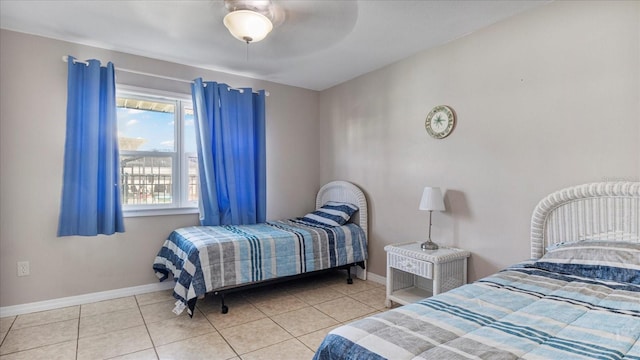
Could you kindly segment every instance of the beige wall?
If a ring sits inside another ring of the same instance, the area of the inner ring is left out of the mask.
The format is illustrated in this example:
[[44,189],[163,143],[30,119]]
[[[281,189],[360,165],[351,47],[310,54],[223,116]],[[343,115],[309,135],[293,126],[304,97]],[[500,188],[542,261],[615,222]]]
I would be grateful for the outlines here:
[[[163,241],[174,227],[197,224],[197,215],[125,218],[126,233],[112,236],[56,238],[61,191],[66,108],[66,64],[60,59],[65,55],[73,55],[80,59],[97,58],[104,62],[113,61],[116,66],[185,79],[202,78],[226,83],[237,87],[248,86],[267,89],[271,93],[267,100],[267,149],[268,215],[270,219],[296,216],[312,209],[315,203],[315,193],[319,187],[317,120],[318,93],[312,91],[174,64],[136,56],[2,30],[0,41],[0,307],[152,283],[157,281],[150,266]],[[117,72],[117,83],[162,89],[190,94],[188,84]],[[31,276],[17,278],[16,273],[17,261],[30,261]]]
[[[476,279],[529,256],[529,225],[532,209],[543,196],[565,186],[607,179],[640,180],[639,36],[640,2],[558,1],[515,17],[435,49],[421,53],[322,92],[320,97],[321,161],[321,179],[325,181],[338,178],[349,180],[363,187],[371,203],[370,272],[385,276],[384,245],[425,239],[429,214],[417,210],[423,186],[439,186],[446,190],[447,212],[433,214],[433,239],[442,244],[459,246],[472,251],[469,278]],[[451,137],[441,140],[430,139],[424,128],[425,117],[433,106],[448,104],[457,112],[458,124]]]

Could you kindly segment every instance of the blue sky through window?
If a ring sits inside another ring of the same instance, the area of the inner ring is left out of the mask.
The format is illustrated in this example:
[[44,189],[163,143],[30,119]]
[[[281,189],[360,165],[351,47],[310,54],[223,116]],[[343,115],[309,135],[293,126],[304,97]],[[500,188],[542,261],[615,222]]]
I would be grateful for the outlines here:
[[[164,152],[170,152],[174,151],[175,126],[173,113],[117,107],[118,125],[118,137],[120,138],[121,150],[155,151]],[[195,131],[193,114],[185,114],[184,121],[185,152],[196,152]]]

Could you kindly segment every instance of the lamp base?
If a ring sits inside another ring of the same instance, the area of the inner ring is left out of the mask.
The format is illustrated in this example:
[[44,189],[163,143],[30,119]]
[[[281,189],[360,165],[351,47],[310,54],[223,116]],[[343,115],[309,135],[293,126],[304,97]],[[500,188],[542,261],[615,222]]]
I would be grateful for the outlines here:
[[421,249],[424,250],[436,250],[440,247],[437,244],[430,240],[427,241],[422,243],[421,244]]

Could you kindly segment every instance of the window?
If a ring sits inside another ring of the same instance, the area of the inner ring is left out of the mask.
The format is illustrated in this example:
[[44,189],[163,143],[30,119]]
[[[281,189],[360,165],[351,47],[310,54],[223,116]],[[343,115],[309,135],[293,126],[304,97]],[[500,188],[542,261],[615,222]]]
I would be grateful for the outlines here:
[[117,99],[118,137],[120,153],[121,198],[125,215],[130,216],[196,212],[198,204],[198,169],[196,149],[194,117],[191,102],[185,98],[138,93],[118,92]]

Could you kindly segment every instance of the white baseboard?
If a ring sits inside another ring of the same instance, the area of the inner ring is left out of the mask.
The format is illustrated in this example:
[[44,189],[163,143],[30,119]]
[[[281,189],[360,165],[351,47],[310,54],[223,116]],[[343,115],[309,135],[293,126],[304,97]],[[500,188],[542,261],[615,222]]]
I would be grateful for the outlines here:
[[[10,306],[0,307],[0,317],[12,316],[73,306],[113,299],[152,292],[172,289],[175,284],[172,280],[168,281],[132,287],[111,290],[61,298]],[[386,278],[370,272],[366,272],[366,279],[386,286]]]
[[36,302],[10,306],[0,307],[0,317],[12,316],[35,312],[55,309],[101,301],[114,299],[127,296],[138,295],[146,293],[171,289],[175,286],[174,280],[144,285],[99,292]]
[[370,280],[372,281],[386,286],[386,277],[381,276],[370,272],[368,272],[367,277],[368,275],[368,280]]

